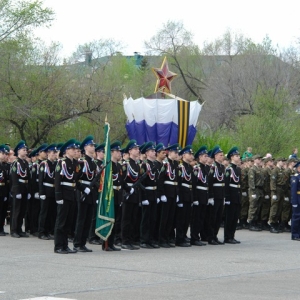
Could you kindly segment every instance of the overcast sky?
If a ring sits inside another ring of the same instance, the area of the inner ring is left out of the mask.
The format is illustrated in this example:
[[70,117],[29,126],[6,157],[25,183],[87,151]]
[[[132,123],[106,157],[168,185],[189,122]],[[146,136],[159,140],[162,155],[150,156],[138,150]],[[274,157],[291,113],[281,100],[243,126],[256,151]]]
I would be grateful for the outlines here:
[[86,0],[82,1],[74,0],[44,0],[45,5],[52,8],[56,14],[56,18],[49,29],[39,30],[35,33],[48,44],[52,41],[59,41],[63,46],[62,56],[68,57],[75,51],[78,45],[95,40],[110,38],[124,43],[127,47],[122,53],[129,55],[136,51],[144,54],[143,41],[148,40],[162,28],[162,24],[168,21],[182,21],[185,28],[194,34],[194,42],[201,46],[205,40],[211,41],[222,35],[228,28],[241,33],[257,42],[261,42],[264,36],[268,35],[274,43],[286,48],[300,36],[299,10],[300,0],[254,0],[250,1],[240,0],[214,0],[205,1],[197,0],[171,1],[167,0],[163,1],[153,0],[147,1],[127,0]]

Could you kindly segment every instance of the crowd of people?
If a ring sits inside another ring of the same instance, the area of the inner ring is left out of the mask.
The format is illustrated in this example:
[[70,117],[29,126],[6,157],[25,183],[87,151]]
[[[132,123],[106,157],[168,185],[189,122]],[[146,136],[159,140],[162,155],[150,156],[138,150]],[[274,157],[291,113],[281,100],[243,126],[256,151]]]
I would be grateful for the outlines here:
[[[298,206],[300,199],[300,164],[294,155],[288,159],[280,158],[275,159],[269,154],[264,157],[252,154],[251,147],[242,155],[236,146],[230,149],[226,155],[220,147],[216,146],[210,150],[205,146],[200,147],[194,154],[191,145],[181,148],[178,143],[165,148],[163,144],[147,142],[140,146],[133,139],[122,149],[119,141],[110,144],[114,198],[115,224],[106,244],[95,234],[98,199],[99,180],[94,180],[104,169],[105,144],[95,145],[92,136],[88,136],[82,142],[72,139],[63,144],[44,144],[29,152],[24,141],[20,141],[13,150],[6,144],[0,145],[0,236],[8,235],[4,230],[4,224],[9,212],[10,236],[15,238],[35,236],[42,240],[54,240],[54,252],[61,254],[92,251],[85,244],[102,245],[102,250],[111,251],[130,250],[196,246],[232,244],[241,243],[235,237],[236,229],[247,229],[253,231],[267,230],[272,233],[291,232],[291,240],[300,240],[300,211]],[[218,237],[222,223],[224,227],[224,237]],[[69,248],[69,243],[73,243],[73,247]]]

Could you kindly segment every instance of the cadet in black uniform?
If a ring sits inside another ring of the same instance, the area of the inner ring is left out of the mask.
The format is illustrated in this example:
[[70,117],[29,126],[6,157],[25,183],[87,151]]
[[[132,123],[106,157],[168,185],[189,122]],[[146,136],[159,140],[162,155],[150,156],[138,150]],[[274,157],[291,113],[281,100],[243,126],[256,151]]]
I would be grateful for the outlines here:
[[56,203],[55,199],[54,176],[55,168],[57,161],[56,162],[57,151],[56,144],[51,144],[44,150],[47,154],[47,159],[40,163],[39,174],[39,195],[41,206],[39,217],[39,238],[45,240],[54,239],[54,230],[56,215]]
[[225,171],[225,213],[224,236],[224,242],[231,244],[239,244],[240,242],[235,239],[235,233],[240,211],[241,207],[241,170],[239,166],[240,162],[240,154],[237,147],[233,147],[227,154],[227,158],[231,161],[229,165]]
[[7,165],[6,163],[9,151],[9,147],[3,144],[4,145],[0,145],[0,236],[5,236],[6,234],[4,231],[4,224],[7,212],[8,205],[9,191],[9,178]]
[[11,181],[12,187],[11,191],[13,198],[13,204],[12,202],[13,210],[11,232],[11,236],[15,238],[28,237],[27,233],[22,231],[23,219],[25,215],[27,203],[31,196],[30,193],[29,183],[28,183],[30,176],[29,164],[26,160],[27,154],[27,147],[24,141],[22,139],[14,149],[14,153],[17,158],[13,163],[11,167]]
[[81,252],[92,252],[92,250],[86,247],[86,241],[88,237],[91,224],[93,210],[93,206],[95,205],[98,195],[98,191],[99,185],[91,186],[90,187],[91,183],[99,171],[96,163],[94,159],[95,149],[95,144],[93,140],[93,136],[90,135],[84,139],[80,146],[80,150],[84,150],[85,155],[84,159],[79,160],[79,164],[81,165],[81,176],[79,181],[84,189],[86,188],[90,189],[90,193],[83,198],[82,202],[80,196],[77,200],[78,210],[75,230],[74,241],[74,250]]
[[176,221],[176,245],[182,247],[189,247],[191,243],[187,243],[186,238],[188,227],[190,223],[191,209],[191,205],[193,201],[193,182],[194,184],[193,175],[194,177],[192,165],[191,167],[190,163],[194,160],[193,152],[189,144],[178,153],[182,156],[182,163],[179,164],[178,184],[179,200],[177,204]]
[[58,161],[55,170],[55,196],[57,205],[57,215],[54,236],[54,252],[61,254],[76,253],[76,250],[71,250],[68,246],[68,233],[72,225],[72,220],[71,216],[72,210],[72,206],[76,200],[76,192],[77,188],[88,195],[91,190],[87,187],[82,186],[79,182],[79,178],[81,174],[80,166],[77,160],[74,159],[76,146],[76,141],[72,138],[62,146],[61,151],[63,154],[65,151],[65,158]]
[[[133,245],[134,240],[133,239],[135,228],[137,226],[136,221],[138,213],[139,203],[139,192],[138,188],[131,188],[130,193],[127,199],[125,198],[123,202],[122,209],[122,221],[121,225],[122,239],[122,249],[133,250],[139,249],[138,246]],[[129,160],[124,163],[122,169],[123,174],[124,178],[124,185],[127,184],[127,186],[132,187],[135,182],[137,182],[140,176],[140,167],[138,163],[139,155],[139,146],[134,139],[127,144],[125,152],[129,152]]]
[[208,234],[207,238],[209,244],[214,245],[223,245],[224,242],[219,241],[217,237],[222,220],[223,209],[224,205],[225,189],[225,177],[224,179],[225,172],[225,168],[223,164],[222,164],[224,156],[223,152],[219,146],[215,146],[212,150],[212,154],[211,154],[215,161],[213,165],[211,166],[208,178],[209,192],[209,196],[208,203],[213,206],[213,210],[210,218],[210,222],[208,230]]
[[140,229],[140,246],[143,248],[147,248],[151,249],[160,247],[154,242],[154,233],[157,209],[157,186],[158,174],[157,169],[154,163],[155,159],[156,159],[155,146],[153,142],[147,142],[143,148],[142,153],[146,155],[146,159],[141,165],[141,175],[147,172],[147,175],[143,181],[144,188],[141,192],[142,216],[141,224]]
[[208,174],[206,166],[207,160],[208,154],[207,156],[208,151],[206,146],[202,146],[195,154],[195,158],[199,163],[194,167],[195,183],[195,188],[192,211],[191,230],[191,245],[202,246],[206,245],[205,243],[201,242],[200,238],[204,228],[204,223],[207,205],[208,197],[208,179],[207,181]]

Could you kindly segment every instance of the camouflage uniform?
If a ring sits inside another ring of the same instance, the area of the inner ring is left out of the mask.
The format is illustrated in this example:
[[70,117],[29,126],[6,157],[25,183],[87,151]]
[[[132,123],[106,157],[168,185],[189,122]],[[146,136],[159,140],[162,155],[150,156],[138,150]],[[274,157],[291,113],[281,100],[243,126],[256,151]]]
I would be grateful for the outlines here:
[[271,175],[270,181],[271,195],[271,205],[269,217],[269,221],[271,228],[278,223],[279,219],[281,213],[285,195],[286,175],[286,174],[283,169],[277,166],[272,170]]
[[252,230],[257,231],[261,230],[257,225],[258,217],[259,219],[259,214],[264,197],[263,184],[264,186],[264,177],[262,168],[258,166],[254,165],[253,167],[249,169],[248,175],[249,193],[249,203],[248,220],[250,224],[250,225],[249,229]]

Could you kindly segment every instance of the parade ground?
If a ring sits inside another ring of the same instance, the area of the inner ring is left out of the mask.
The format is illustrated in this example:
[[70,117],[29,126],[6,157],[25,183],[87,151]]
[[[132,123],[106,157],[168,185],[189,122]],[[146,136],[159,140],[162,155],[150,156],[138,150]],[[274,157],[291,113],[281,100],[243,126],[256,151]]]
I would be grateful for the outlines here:
[[[240,240],[241,244],[233,245],[229,244],[221,245],[194,246],[187,248],[156,249],[124,250],[116,252],[105,252],[101,250],[101,246],[86,244],[94,251],[90,253],[81,253],[62,255],[53,253],[53,241],[45,241],[31,236],[27,238],[12,238],[8,235],[0,238],[1,247],[0,252],[1,260],[0,283],[0,299],[57,299],[82,299],[86,300],[99,299],[201,299],[300,299],[300,242],[291,240],[289,233],[273,234],[266,231],[258,232],[251,232],[247,230],[241,230],[236,232],[236,239]],[[223,230],[218,236],[222,241]],[[5,226],[5,232],[10,230]]]

